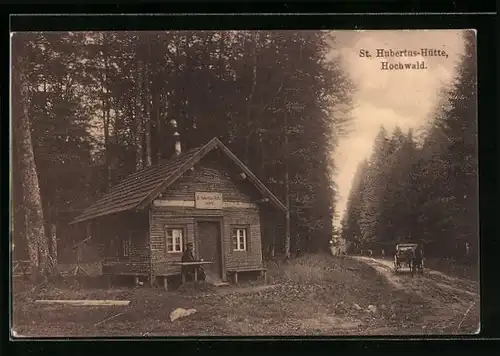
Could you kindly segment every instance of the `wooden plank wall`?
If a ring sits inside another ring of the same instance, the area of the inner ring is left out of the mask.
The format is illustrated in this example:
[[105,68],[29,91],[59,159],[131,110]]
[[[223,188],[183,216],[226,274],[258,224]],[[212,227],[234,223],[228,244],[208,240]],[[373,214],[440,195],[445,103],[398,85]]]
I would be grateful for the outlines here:
[[[198,167],[193,171],[189,171],[168,189],[162,194],[162,198],[176,200],[189,200],[194,199],[194,192],[218,192],[223,194],[224,201],[239,202],[249,202],[260,198],[256,190],[247,181],[235,182],[231,177],[231,171],[221,163],[207,158],[207,161],[203,161],[203,165]],[[236,176],[236,172],[234,172],[233,176]]]
[[[262,268],[262,262],[261,227],[260,225],[259,210],[257,209],[233,209],[225,211],[224,224],[224,251],[226,251],[226,270],[242,268]],[[233,251],[232,231],[231,231],[233,226],[246,226],[248,230],[247,251]]]
[[[187,241],[193,243],[197,253],[196,234],[196,217],[217,217],[222,219],[223,225],[223,253],[226,257],[226,269],[231,268],[251,267],[258,268],[262,267],[262,252],[259,208],[238,207],[226,208],[217,210],[205,209],[198,209],[191,207],[175,207],[157,206],[153,204],[150,209],[150,228],[152,251],[153,274],[172,273],[179,273],[181,269],[177,266],[172,266],[169,262],[180,261],[182,254],[166,254],[166,237],[165,230],[169,225],[176,226],[181,225],[185,227]],[[254,203],[260,196],[250,187],[248,182],[242,183],[232,180],[230,174],[214,161],[208,161],[182,177],[159,198],[163,200],[177,200],[194,201],[195,192],[215,192],[222,193],[224,202]],[[247,251],[241,252],[233,251],[233,246],[230,228],[235,225],[249,227],[248,246]]]
[[180,273],[180,267],[172,265],[172,262],[179,262],[182,257],[182,252],[176,253],[167,253],[166,238],[166,229],[169,227],[180,227],[184,228],[184,244],[190,243],[194,243],[195,229],[194,217],[180,215],[174,210],[161,207],[152,207],[151,212],[151,224],[150,228],[151,244],[151,261],[153,268],[153,275],[163,275],[176,274]]

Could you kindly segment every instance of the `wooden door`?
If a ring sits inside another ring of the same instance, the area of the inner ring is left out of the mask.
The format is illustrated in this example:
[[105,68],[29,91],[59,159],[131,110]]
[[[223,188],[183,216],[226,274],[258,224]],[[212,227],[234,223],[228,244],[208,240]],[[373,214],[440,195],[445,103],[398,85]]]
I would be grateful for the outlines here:
[[198,249],[198,258],[202,259],[205,261],[210,261],[214,263],[202,266],[207,272],[211,272],[219,278],[222,276],[221,260],[222,256],[221,251],[221,244],[220,223],[215,221],[199,221],[197,224]]

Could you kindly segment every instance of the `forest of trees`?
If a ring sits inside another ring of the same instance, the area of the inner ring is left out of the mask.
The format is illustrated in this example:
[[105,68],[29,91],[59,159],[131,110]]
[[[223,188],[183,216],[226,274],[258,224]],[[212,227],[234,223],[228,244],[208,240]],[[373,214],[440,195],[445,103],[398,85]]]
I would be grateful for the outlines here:
[[465,52],[458,67],[456,79],[445,91],[435,118],[422,139],[417,140],[411,131],[405,133],[398,127],[390,134],[382,127],[375,141],[372,156],[359,164],[350,194],[342,224],[342,236],[347,241],[351,254],[367,249],[393,251],[397,242],[410,241],[423,243],[426,256],[457,257],[465,255],[467,242],[470,249],[469,257],[476,258],[479,240],[478,231],[478,189],[476,67],[476,53],[474,33],[468,33],[465,37]]
[[176,119],[185,150],[205,143],[214,136],[219,137],[237,155],[290,207],[292,246],[312,251],[327,247],[332,234],[332,218],[334,214],[335,190],[332,174],[335,169],[331,154],[348,115],[352,87],[342,72],[337,59],[325,60],[334,38],[324,31],[177,31],[173,32],[109,32],[17,33],[13,38],[13,158],[14,240],[28,243],[32,267],[43,273],[49,270],[54,226],[64,216],[73,216],[125,176],[172,154],[173,149],[171,120]]

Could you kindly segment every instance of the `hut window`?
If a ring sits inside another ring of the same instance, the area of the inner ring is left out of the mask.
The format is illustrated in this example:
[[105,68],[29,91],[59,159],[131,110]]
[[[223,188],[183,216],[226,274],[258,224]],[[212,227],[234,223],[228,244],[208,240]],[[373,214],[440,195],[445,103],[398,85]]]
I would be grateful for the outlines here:
[[123,256],[126,257],[130,256],[131,246],[131,245],[132,240],[130,234],[128,237],[123,240],[122,241],[123,252]]
[[233,249],[235,251],[246,251],[247,249],[247,229],[245,228],[234,228],[232,229]]
[[169,253],[173,253],[182,252],[183,240],[183,229],[179,228],[168,228],[166,229],[167,251]]

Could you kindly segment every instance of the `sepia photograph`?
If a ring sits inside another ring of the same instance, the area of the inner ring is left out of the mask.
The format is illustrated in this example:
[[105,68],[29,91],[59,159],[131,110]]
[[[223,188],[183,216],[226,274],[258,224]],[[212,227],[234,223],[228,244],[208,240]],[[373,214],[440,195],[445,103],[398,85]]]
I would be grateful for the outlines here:
[[480,332],[477,89],[476,30],[267,30],[11,32],[10,238],[11,334],[13,338],[244,336],[325,336],[472,335]]

